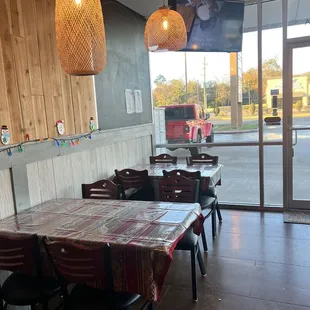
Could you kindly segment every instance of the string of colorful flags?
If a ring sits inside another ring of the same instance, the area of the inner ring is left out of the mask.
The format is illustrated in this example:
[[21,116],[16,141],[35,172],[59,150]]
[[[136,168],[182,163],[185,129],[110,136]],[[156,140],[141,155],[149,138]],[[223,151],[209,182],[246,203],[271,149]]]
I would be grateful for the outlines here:
[[37,143],[42,143],[48,141],[53,141],[56,147],[73,147],[81,144],[81,140],[92,140],[92,134],[101,130],[99,129],[95,130],[94,130],[89,133],[77,136],[72,137],[56,138],[44,138],[33,140],[29,140],[0,149],[0,153],[5,153],[5,151],[10,158],[12,156],[14,151],[16,151],[19,153],[23,153],[24,151],[24,147],[27,145]]

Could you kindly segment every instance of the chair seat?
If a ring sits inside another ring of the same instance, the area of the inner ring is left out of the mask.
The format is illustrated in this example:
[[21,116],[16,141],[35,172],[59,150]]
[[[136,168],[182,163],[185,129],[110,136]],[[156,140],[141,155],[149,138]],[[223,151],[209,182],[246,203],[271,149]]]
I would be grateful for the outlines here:
[[121,293],[107,292],[102,290],[89,287],[85,285],[76,285],[71,292],[69,298],[70,304],[72,309],[77,310],[100,310],[111,309],[111,302],[114,298],[115,304],[115,309],[127,309],[137,301],[140,297],[140,295],[127,293]]
[[43,300],[48,299],[52,297],[61,290],[56,280],[52,278],[45,278],[41,281],[39,278],[32,276],[24,275],[17,273],[12,273],[5,281],[2,286],[2,296],[3,300],[9,304],[19,306],[35,304]]
[[216,198],[208,196],[202,195],[200,195],[199,200],[199,202],[201,206],[202,210],[210,208],[215,204]]
[[154,191],[152,188],[142,188],[138,189],[130,189],[125,191],[126,198],[130,200],[147,201],[154,201],[155,198]]
[[190,250],[197,244],[198,240],[198,236],[193,232],[193,228],[189,228],[185,233],[183,237],[178,243],[176,247],[176,250]]

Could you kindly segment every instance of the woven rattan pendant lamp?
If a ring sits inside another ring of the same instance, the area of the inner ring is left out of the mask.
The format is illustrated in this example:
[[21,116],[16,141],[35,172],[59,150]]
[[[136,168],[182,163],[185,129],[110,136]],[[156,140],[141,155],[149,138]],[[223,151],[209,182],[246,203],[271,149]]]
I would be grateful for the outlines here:
[[181,15],[175,11],[171,10],[166,6],[161,6],[159,10],[152,14],[149,18],[146,25],[144,39],[145,37],[145,45],[148,50],[152,52],[169,51],[174,51],[181,50],[186,47],[187,41],[187,33],[185,24],[183,19]]
[[104,24],[101,4],[99,0],[56,0],[55,20],[56,36],[56,43],[58,54],[62,67],[68,74],[81,76],[86,75],[96,75],[102,71],[106,63],[106,42]]

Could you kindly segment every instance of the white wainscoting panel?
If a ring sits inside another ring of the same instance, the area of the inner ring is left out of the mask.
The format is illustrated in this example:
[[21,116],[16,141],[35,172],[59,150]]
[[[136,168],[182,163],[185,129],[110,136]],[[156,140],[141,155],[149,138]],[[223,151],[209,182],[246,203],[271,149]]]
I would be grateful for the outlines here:
[[151,138],[149,135],[136,138],[99,147],[95,149],[90,149],[85,151],[57,157],[35,163],[28,164],[27,167],[31,206],[35,205],[54,198],[82,198],[81,188],[81,184],[86,183],[91,183],[101,179],[108,178],[114,175],[114,170],[119,168],[119,170],[133,166],[140,163],[146,163],[152,151]]
[[0,193],[0,219],[3,219],[14,214],[15,212],[14,201],[12,187],[12,183],[10,169],[5,169],[7,170],[1,170],[0,173],[0,182],[1,186]]

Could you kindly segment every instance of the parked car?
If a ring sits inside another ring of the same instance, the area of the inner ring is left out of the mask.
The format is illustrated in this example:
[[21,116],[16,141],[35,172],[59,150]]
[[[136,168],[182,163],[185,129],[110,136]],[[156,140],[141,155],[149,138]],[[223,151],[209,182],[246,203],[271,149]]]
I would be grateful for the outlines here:
[[[165,106],[166,136],[167,144],[193,143],[201,143],[205,142],[210,143],[214,142],[214,138],[213,125],[207,120],[210,116],[209,114],[205,114],[203,109],[201,106],[193,104],[185,104],[179,105]],[[200,148],[189,148],[192,154],[198,153]],[[170,148],[170,150],[174,150],[177,148]]]

